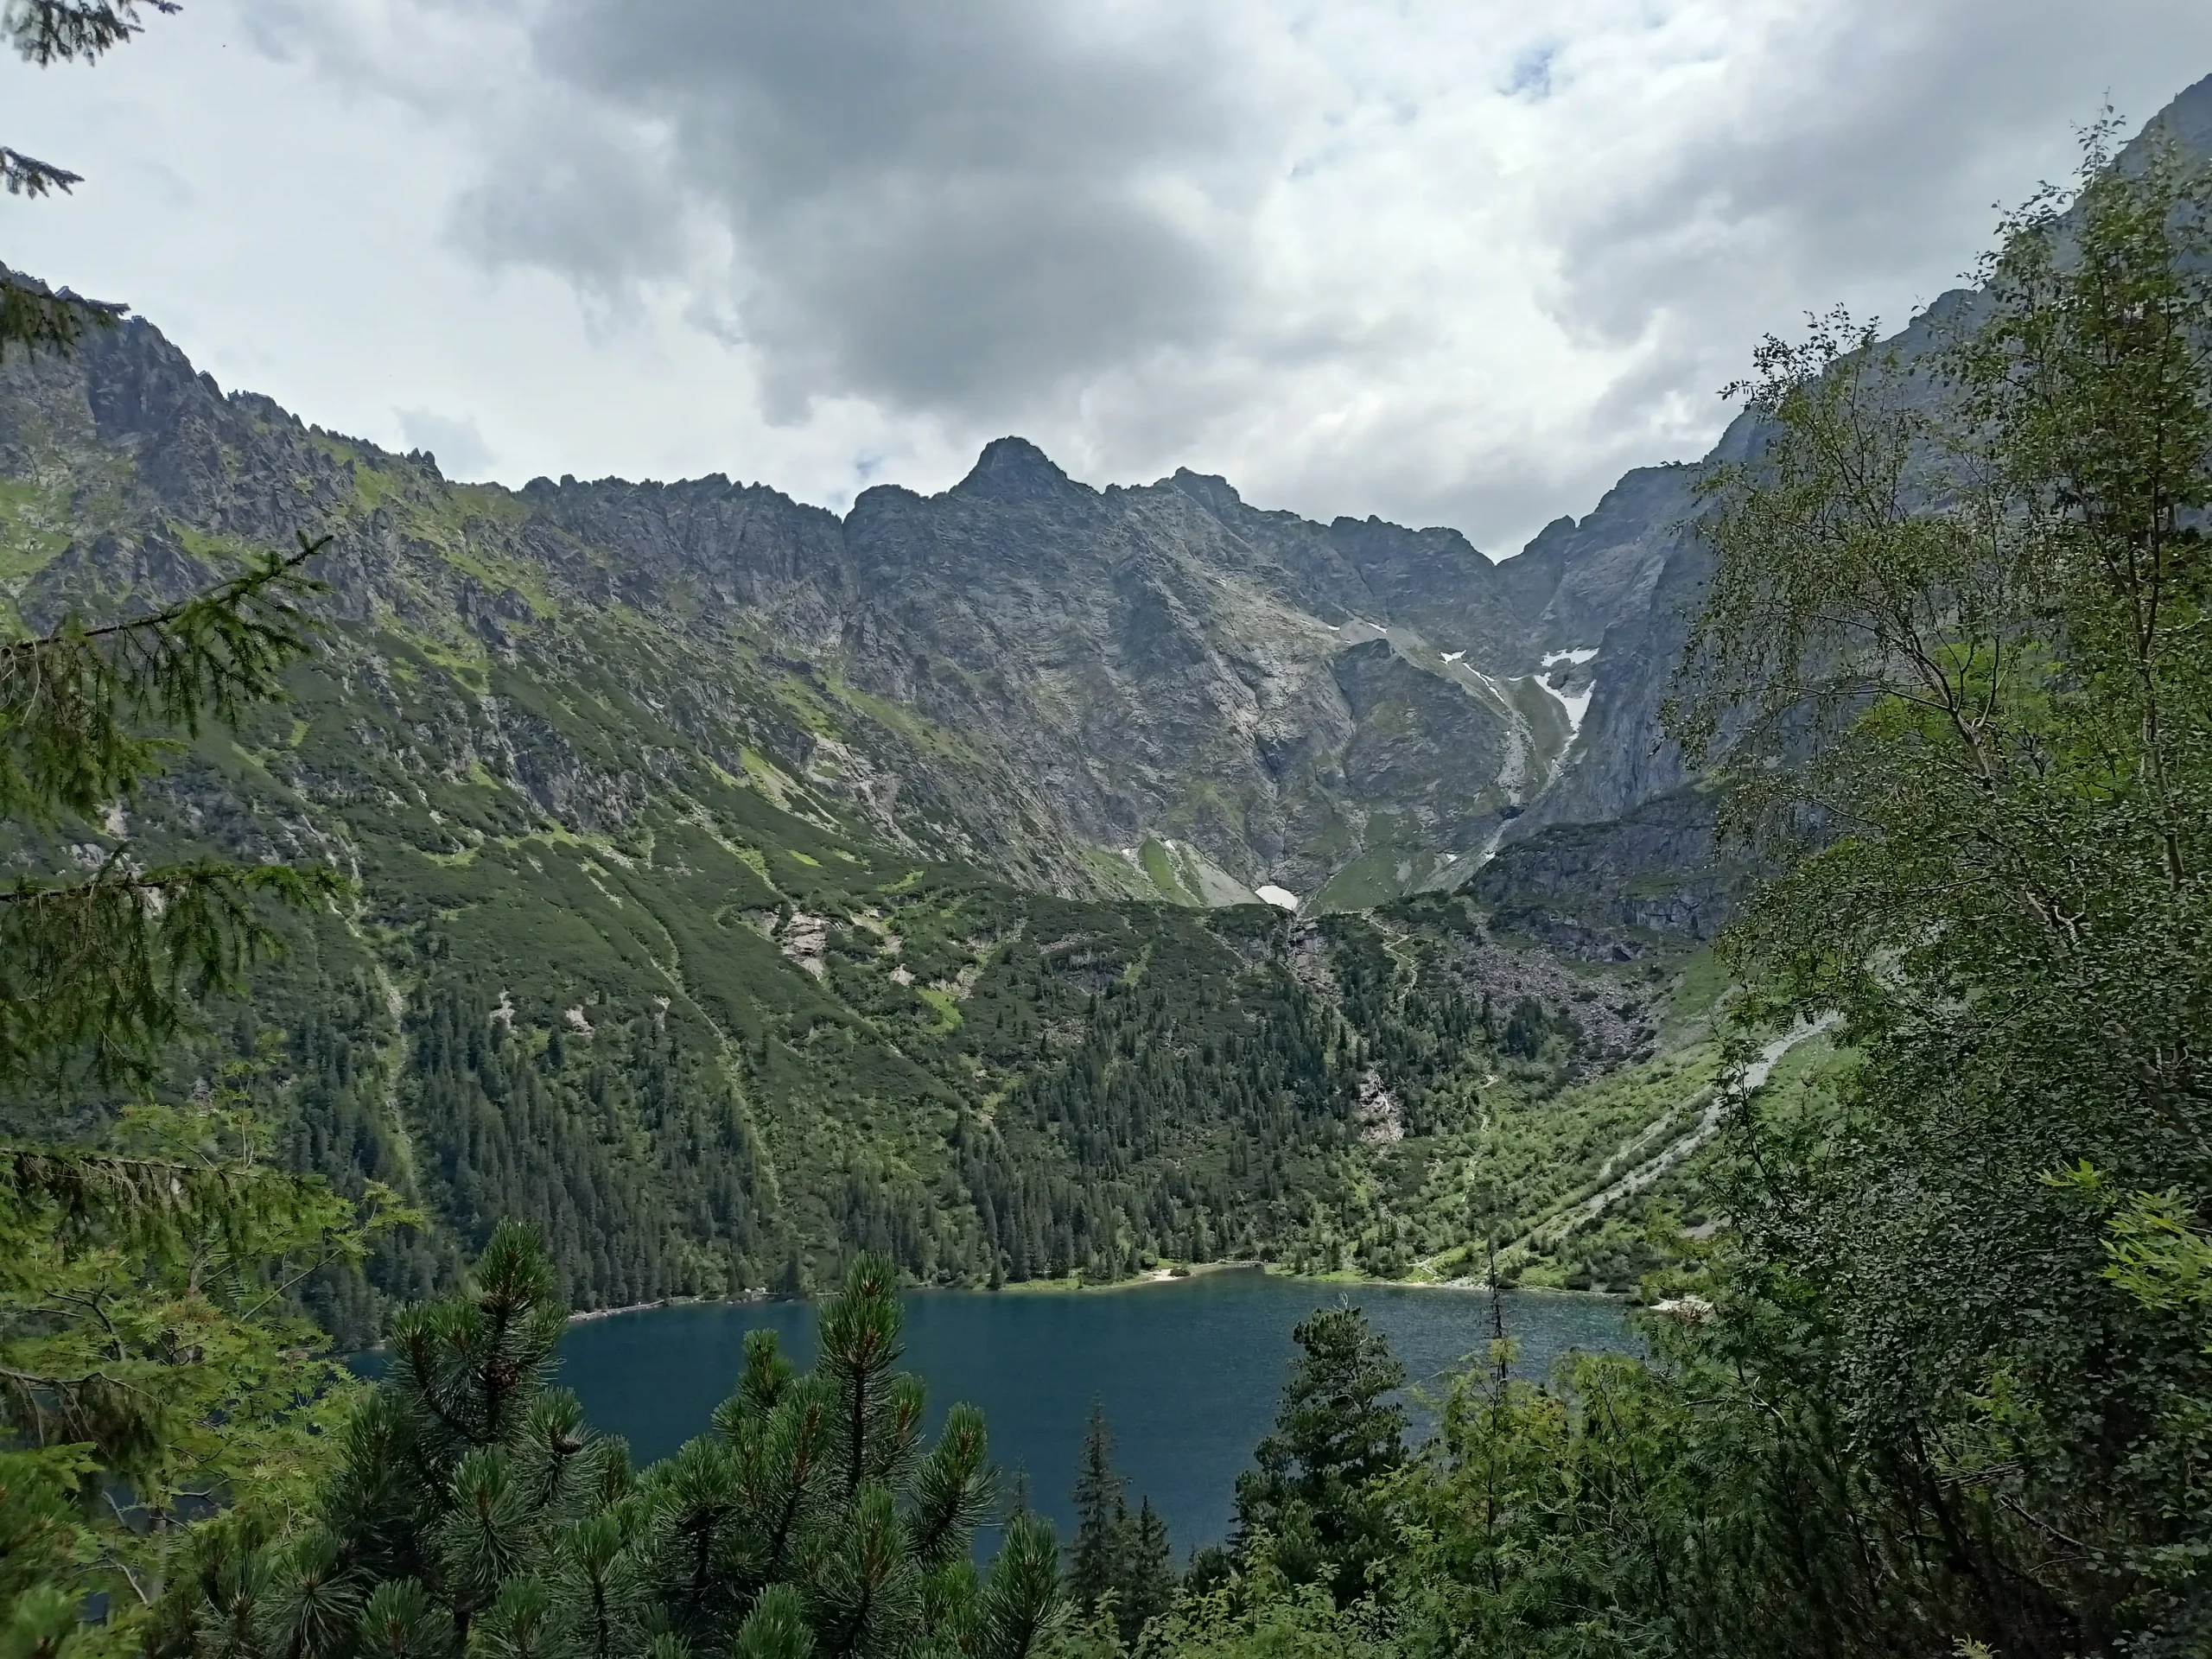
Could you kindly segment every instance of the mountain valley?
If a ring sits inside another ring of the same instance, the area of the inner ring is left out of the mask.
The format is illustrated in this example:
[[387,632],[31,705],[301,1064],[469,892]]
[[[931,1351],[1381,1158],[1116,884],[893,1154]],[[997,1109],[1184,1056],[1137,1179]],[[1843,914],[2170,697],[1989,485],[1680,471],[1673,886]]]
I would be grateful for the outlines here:
[[[1678,624],[1665,610],[1695,578],[1694,467],[1633,473],[1591,513],[1495,564],[1454,532],[1261,512],[1213,477],[1094,491],[1010,437],[942,496],[873,488],[842,518],[754,484],[534,481],[519,491],[448,482],[429,454],[392,455],[213,385],[147,323],[130,321],[68,359],[18,359],[0,373],[0,594],[19,628],[172,599],[259,549],[322,535],[323,633],[287,705],[200,740],[156,790],[57,843],[16,846],[16,867],[196,849],[335,868],[355,884],[353,902],[303,926],[254,1000],[283,1047],[267,1111],[296,1163],[406,1193],[435,1219],[362,1274],[318,1287],[327,1323],[366,1336],[392,1302],[446,1283],[502,1215],[537,1221],[580,1306],[812,1284],[850,1247],[883,1246],[921,1280],[1126,1274],[1152,1262],[1240,1256],[1395,1272],[1465,1242],[1460,1174],[1478,1126],[1656,1057],[1678,968],[1716,928],[1740,881],[1711,868],[1711,805],[1654,739]],[[1531,1220],[1605,1149],[1533,1134],[1514,1201]],[[205,1037],[174,1086],[263,1040],[245,1015]],[[1635,1134],[1675,1108],[1629,1089],[1635,1123],[1599,1109],[1591,1135]]]

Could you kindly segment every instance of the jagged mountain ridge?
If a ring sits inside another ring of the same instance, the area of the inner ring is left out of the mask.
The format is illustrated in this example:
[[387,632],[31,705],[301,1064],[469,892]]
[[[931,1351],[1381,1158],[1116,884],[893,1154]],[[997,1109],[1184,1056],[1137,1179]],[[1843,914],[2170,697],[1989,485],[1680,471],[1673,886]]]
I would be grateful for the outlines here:
[[[1633,768],[1567,757],[1573,708],[1595,674],[1594,723],[1607,719],[1605,632],[1643,615],[1665,557],[1664,537],[1555,524],[1522,557],[1494,565],[1456,532],[1344,519],[1327,525],[1247,506],[1224,480],[1182,473],[1149,486],[1090,490],[1018,438],[994,442],[963,481],[937,497],[872,488],[842,518],[720,477],[670,485],[537,480],[521,491],[448,484],[428,456],[397,457],[304,425],[264,398],[222,392],[149,325],[137,321],[96,340],[76,363],[13,365],[0,380],[0,590],[25,620],[184,587],[250,545],[282,545],[298,530],[335,537],[323,565],[340,619],[434,637],[462,655],[560,664],[589,650],[576,619],[621,617],[683,690],[672,718],[702,741],[732,728],[808,785],[852,805],[889,838],[1054,890],[1243,900],[1264,884],[1351,906],[1407,888],[1485,846],[1560,777],[1590,775],[1596,808]],[[448,757],[531,790],[488,728]],[[1611,515],[1648,530],[1651,503],[1682,496],[1665,468],[1622,486],[1643,510]],[[1545,664],[1553,652],[1596,646],[1598,661]],[[469,718],[496,721],[496,698]]]
[[[1160,1255],[1255,1254],[1390,1269],[1459,1241],[1461,1154],[1503,1111],[1525,1120],[1527,1166],[1566,1190],[1649,1123],[1712,976],[1668,946],[1708,937],[1758,872],[1713,860],[1711,804],[1662,741],[1656,714],[1706,564],[1688,523],[1701,467],[1646,468],[1496,565],[1453,533],[1257,512],[1217,478],[1092,491],[1017,439],[990,445],[967,480],[938,496],[873,490],[841,517],[729,480],[471,486],[213,385],[149,326],[130,324],[71,359],[17,359],[0,376],[0,627],[175,594],[297,531],[330,534],[328,630],[287,704],[201,740],[157,787],[60,845],[0,844],[0,875],[45,873],[114,847],[330,861],[360,879],[350,904],[307,918],[233,1028],[212,1031],[177,1077],[253,1046],[257,1020],[283,1032],[284,1156],[347,1185],[381,1179],[423,1205],[429,1225],[315,1304],[333,1329],[372,1334],[381,1303],[446,1283],[501,1214],[530,1218],[552,1243],[565,1292],[584,1305],[808,1278],[865,1243],[924,1280],[1124,1270]],[[1273,879],[1330,911],[1440,887],[1365,916],[1293,920],[1241,901]],[[1739,420],[1716,454],[1750,454],[1760,435]],[[2212,80],[2175,107],[2212,118]]]
[[[1516,557],[1493,563],[1456,532],[1255,510],[1224,480],[1180,472],[1152,486],[1090,489],[1018,438],[992,443],[962,483],[934,497],[877,487],[841,517],[721,476],[672,485],[536,480],[522,491],[448,484],[428,456],[399,457],[302,423],[264,397],[222,391],[148,324],[132,321],[67,363],[22,359],[0,372],[0,603],[27,620],[184,588],[247,549],[329,532],[333,610],[373,680],[378,629],[430,642],[478,677],[491,661],[651,681],[673,743],[842,804],[886,840],[1046,890],[1219,903],[1285,888],[1324,910],[1465,881],[1491,852],[1555,823],[1608,823],[1687,784],[1657,715],[1707,563],[1689,523],[1704,463],[1631,471],[1583,519],[1554,522]],[[421,765],[485,772],[575,828],[618,821],[667,753],[615,741],[623,766],[594,773],[572,753],[535,752],[524,715],[481,684],[429,733]],[[2212,76],[2187,90],[2152,123],[2199,152],[2212,148]],[[1739,418],[1708,460],[1751,454],[1759,435]]]

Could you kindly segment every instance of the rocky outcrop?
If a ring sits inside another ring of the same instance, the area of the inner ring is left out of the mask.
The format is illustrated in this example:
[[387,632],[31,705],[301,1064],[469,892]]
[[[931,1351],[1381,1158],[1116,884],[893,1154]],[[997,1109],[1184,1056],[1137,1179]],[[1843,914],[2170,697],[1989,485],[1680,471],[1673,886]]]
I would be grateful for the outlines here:
[[1719,838],[1717,795],[1688,786],[1643,804],[1608,822],[1557,825],[1504,849],[1472,876],[1462,890],[1486,908],[1499,929],[1536,939],[1554,950],[1592,960],[1633,960],[1657,942],[1708,941],[1730,920],[1760,873],[1746,850]]

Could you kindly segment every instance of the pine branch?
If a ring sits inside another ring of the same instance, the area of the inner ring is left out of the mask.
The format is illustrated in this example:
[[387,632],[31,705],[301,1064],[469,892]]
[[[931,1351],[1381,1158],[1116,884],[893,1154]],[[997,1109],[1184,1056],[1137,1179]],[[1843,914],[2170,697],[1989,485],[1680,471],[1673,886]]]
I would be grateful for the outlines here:
[[195,1222],[232,1231],[250,1221],[266,1224],[281,1209],[296,1208],[321,1193],[302,1188],[296,1179],[270,1166],[197,1163],[186,1159],[135,1157],[86,1148],[0,1146],[0,1204],[47,1208],[48,1224],[57,1236],[73,1241],[93,1239],[143,1250],[167,1243],[185,1224]]
[[0,30],[25,60],[40,68],[59,62],[92,61],[143,31],[139,19],[142,10],[162,15],[174,15],[181,9],[176,0],[10,0],[0,18]]
[[160,1046],[188,1027],[188,1001],[236,987],[246,969],[274,954],[281,945],[264,913],[270,903],[295,908],[341,894],[347,885],[335,872],[277,866],[237,867],[213,860],[138,870],[120,849],[88,878],[66,882],[23,881],[0,896],[0,1081],[28,1077],[79,1058],[87,1073],[102,1083],[142,1077]]
[[[59,62],[91,62],[143,31],[142,10],[168,16],[181,10],[175,0],[0,0],[0,34],[27,62],[41,68]],[[10,346],[67,353],[73,351],[87,328],[111,327],[128,308],[117,303],[87,300],[64,289],[57,291],[0,265],[0,362]],[[0,147],[0,184],[9,194],[34,198],[71,190],[81,176],[11,148]]]
[[132,789],[173,746],[137,731],[140,722],[168,726],[195,735],[205,716],[233,724],[249,707],[278,696],[282,671],[307,653],[315,626],[296,602],[325,587],[299,569],[329,543],[300,535],[298,552],[286,557],[268,554],[256,569],[150,614],[91,629],[73,615],[50,635],[0,646],[0,814],[51,824],[61,812],[87,818]]
[[[37,281],[0,265],[0,362],[12,345],[33,352],[45,349],[64,355],[74,349],[87,328],[112,327],[130,309],[121,303],[89,300],[65,288],[57,291]],[[64,189],[77,177],[8,150],[0,152],[10,194],[43,194],[46,185],[34,181],[41,177]],[[35,176],[24,169],[34,167],[42,170]]]
[[7,147],[0,145],[0,181],[9,194],[38,198],[56,190],[67,194],[74,184],[83,181],[80,176]]
[[[247,967],[275,952],[278,942],[264,913],[269,904],[298,908],[345,890],[335,874],[272,866],[242,868],[212,860],[142,869],[121,847],[89,878],[24,880],[0,897],[0,1083],[77,1063],[100,1082],[143,1077],[158,1047],[187,1027],[188,1001],[235,986]],[[282,670],[306,653],[313,625],[296,601],[322,588],[300,569],[328,543],[302,537],[294,556],[267,555],[255,569],[149,614],[92,628],[72,615],[51,635],[0,646],[0,817],[51,826],[67,815],[86,818],[129,792],[176,747],[176,739],[148,735],[148,726],[196,733],[204,715],[234,723],[251,705],[280,696]]]

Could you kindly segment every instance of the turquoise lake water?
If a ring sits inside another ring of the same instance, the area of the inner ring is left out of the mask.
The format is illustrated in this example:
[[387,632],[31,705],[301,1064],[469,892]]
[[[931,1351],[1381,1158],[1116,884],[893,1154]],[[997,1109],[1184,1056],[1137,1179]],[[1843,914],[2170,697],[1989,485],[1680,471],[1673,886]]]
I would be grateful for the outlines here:
[[[906,1296],[905,1366],[928,1383],[932,1430],[950,1402],[968,1400],[986,1412],[994,1457],[1010,1481],[1026,1473],[1033,1506],[1070,1533],[1069,1492],[1090,1401],[1102,1400],[1115,1433],[1132,1507],[1146,1494],[1168,1522],[1179,1559],[1197,1545],[1224,1539],[1232,1523],[1234,1479],[1271,1421],[1294,1354],[1291,1327],[1307,1313],[1346,1294],[1389,1339],[1417,1388],[1436,1392],[1489,1349],[1489,1299],[1479,1292],[1319,1284],[1250,1271],[1228,1271],[1106,1293],[1051,1294],[923,1291]],[[798,1365],[812,1360],[815,1310],[804,1303],[682,1306],[617,1315],[575,1325],[562,1343],[560,1383],[576,1391],[594,1426],[626,1437],[639,1464],[665,1456],[702,1429],[738,1375],[747,1332],[772,1328]],[[1633,1346],[1620,1306],[1599,1298],[1510,1292],[1504,1300],[1508,1334],[1520,1343],[1517,1373],[1540,1380],[1567,1350]]]

